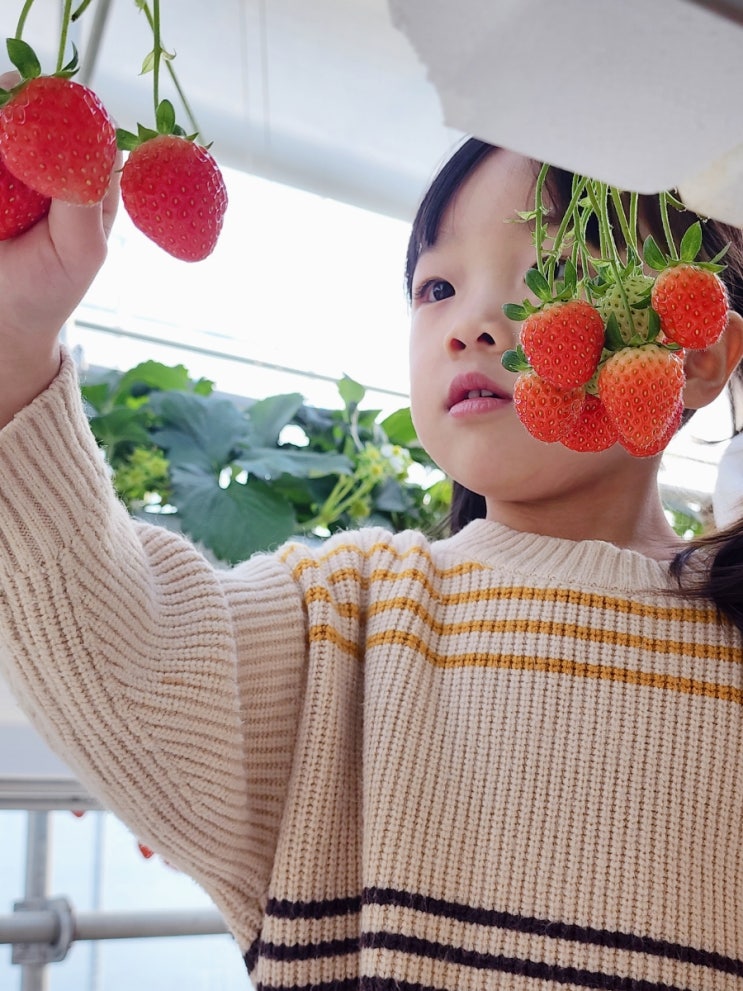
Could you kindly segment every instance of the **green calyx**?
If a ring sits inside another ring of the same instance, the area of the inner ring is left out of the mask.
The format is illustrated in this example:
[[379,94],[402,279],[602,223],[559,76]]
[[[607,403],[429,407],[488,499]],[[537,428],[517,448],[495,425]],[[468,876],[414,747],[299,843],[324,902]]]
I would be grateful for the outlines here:
[[148,141],[161,135],[174,135],[192,141],[196,139],[197,134],[187,134],[183,128],[177,124],[175,110],[172,103],[168,99],[164,99],[159,102],[156,112],[156,130],[140,124],[136,133],[120,128],[116,130],[117,145],[120,150],[131,151]]
[[729,245],[724,246],[720,252],[708,261],[700,261],[698,257],[702,247],[703,234],[701,222],[695,221],[685,232],[677,249],[664,253],[651,235],[646,238],[643,247],[643,257],[647,266],[657,272],[661,272],[667,268],[685,264],[692,264],[698,268],[715,273],[722,271],[725,267],[720,261],[728,251]]
[[[33,48],[20,38],[15,37],[6,39],[6,47],[10,61],[21,77],[19,83],[10,89],[0,89],[0,106],[4,106],[31,80],[43,75],[42,66]],[[71,59],[51,75],[61,78],[71,78],[76,74],[79,68],[79,58],[77,50],[73,44],[73,51]]]

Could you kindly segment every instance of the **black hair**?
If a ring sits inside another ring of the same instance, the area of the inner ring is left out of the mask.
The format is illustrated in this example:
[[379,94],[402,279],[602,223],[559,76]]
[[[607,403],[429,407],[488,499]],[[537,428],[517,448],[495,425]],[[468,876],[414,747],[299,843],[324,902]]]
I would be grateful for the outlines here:
[[[743,631],[743,518],[724,530],[714,532],[690,542],[673,560],[670,571],[680,586],[690,596],[711,599],[722,613]],[[412,298],[413,275],[421,253],[436,243],[445,211],[462,185],[488,155],[497,150],[495,146],[474,137],[464,140],[436,174],[421,201],[413,222],[407,248],[405,278],[408,300]],[[701,258],[711,259],[726,245],[730,246],[724,260],[726,267],[720,274],[727,287],[731,308],[743,316],[743,230],[713,220],[703,220],[703,237]],[[474,519],[486,517],[485,498],[454,481],[450,511],[447,522],[449,532],[456,533]],[[572,173],[561,169],[549,169],[547,184],[550,197],[559,209],[567,206],[572,190]],[[735,433],[743,431],[743,362],[736,369],[728,387],[732,425]],[[644,224],[661,244],[663,239],[658,197],[645,195],[640,198],[640,209]],[[679,237],[696,217],[689,211],[672,211],[671,223]],[[693,411],[685,411],[684,423],[693,415]],[[535,162],[535,179],[540,164]]]

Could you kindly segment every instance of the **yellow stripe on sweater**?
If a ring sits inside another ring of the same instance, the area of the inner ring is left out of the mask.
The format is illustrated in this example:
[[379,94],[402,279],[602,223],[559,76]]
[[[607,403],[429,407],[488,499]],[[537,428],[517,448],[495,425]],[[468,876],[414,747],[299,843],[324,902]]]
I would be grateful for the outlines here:
[[[469,652],[454,655],[442,654],[432,651],[421,638],[400,630],[387,630],[382,633],[370,636],[365,644],[367,648],[392,645],[408,648],[423,657],[428,664],[443,669],[485,668],[536,672],[615,682],[630,685],[668,690],[690,695],[706,697],[743,704],[743,688],[653,672],[631,670],[615,666],[584,663],[567,659],[524,655]],[[354,658],[358,655],[358,645],[345,639],[331,625],[320,625],[309,628],[310,643],[329,642]]]
[[[459,577],[479,576],[483,571],[492,571],[480,562],[469,562],[445,569],[434,567],[431,556],[422,548],[414,547],[403,553],[397,552],[387,544],[379,543],[365,551],[353,544],[338,545],[316,559],[304,558],[292,568],[292,575],[298,582],[307,570],[319,571],[322,565],[340,556],[352,553],[354,557],[370,560],[375,552],[383,552],[400,560],[413,556],[421,558],[429,565],[426,571],[414,567],[401,570],[386,568],[375,568],[366,576],[354,565],[344,564],[325,574],[322,580],[335,585],[348,581],[365,589],[375,582],[416,581],[426,593],[444,605],[455,605],[469,602],[514,599],[525,601],[549,602],[579,606],[594,610],[603,609],[625,615],[633,615],[649,619],[705,623],[718,626],[721,618],[714,606],[697,604],[665,606],[645,603],[632,599],[597,592],[593,593],[562,587],[554,588],[504,584],[482,588],[472,587],[460,592],[442,593],[440,583]],[[282,553],[282,560],[289,561],[290,549]],[[659,589],[646,589],[650,593],[657,593]]]

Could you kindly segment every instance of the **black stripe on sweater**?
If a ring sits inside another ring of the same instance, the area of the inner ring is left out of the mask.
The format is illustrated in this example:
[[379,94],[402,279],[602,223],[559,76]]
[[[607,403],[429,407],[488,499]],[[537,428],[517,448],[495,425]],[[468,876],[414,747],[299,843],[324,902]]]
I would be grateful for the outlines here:
[[[572,968],[563,968],[526,961],[503,959],[504,966],[491,969],[527,977],[607,991],[683,991],[671,985],[611,976]],[[355,991],[422,991],[448,991],[448,989],[388,978],[374,977],[361,977],[301,985],[273,985],[261,983],[257,987],[257,991]]]
[[705,967],[743,978],[743,961],[716,953],[635,934],[588,927],[485,909],[392,889],[370,888],[365,890],[363,899],[366,904],[386,905],[411,908],[426,914],[448,918],[458,921],[527,934],[664,957],[677,961]]
[[[364,890],[362,897],[306,901],[270,899],[266,908],[266,916],[291,920],[316,920],[338,915],[358,914],[363,904],[409,908],[430,915],[482,926],[580,943],[668,958],[674,961],[700,966],[743,978],[743,961],[717,953],[636,934],[607,930],[486,909],[393,889],[373,887]],[[270,950],[257,939],[245,955],[246,965],[251,970],[261,952],[278,960],[279,947]],[[287,948],[300,955],[280,959],[307,959],[327,955],[319,950],[324,944],[308,944]],[[329,941],[327,945],[348,944],[354,941]],[[344,949],[330,954],[353,951]]]
[[[508,974],[560,984],[568,984],[599,991],[685,991],[677,986],[535,961],[479,952],[397,933],[377,932],[362,934],[361,939],[338,940],[331,943],[280,945],[259,943],[259,955],[286,962],[293,962],[346,952],[355,953],[361,947],[374,950],[390,950],[441,962],[451,965]],[[362,978],[360,987],[368,991],[395,991],[403,986],[399,981],[376,978]],[[347,986],[348,980],[314,985],[302,985],[300,991],[326,991]],[[296,985],[278,986],[260,984],[257,991],[299,991]],[[436,989],[410,984],[411,991],[436,991]]]
[[[682,991],[682,989],[665,983],[634,979],[572,967],[568,967],[537,961],[475,951],[396,933],[379,932],[362,934],[361,945],[367,948],[397,951],[458,966],[509,974],[562,984],[569,984],[606,991]],[[370,986],[376,989],[379,985],[374,981]]]

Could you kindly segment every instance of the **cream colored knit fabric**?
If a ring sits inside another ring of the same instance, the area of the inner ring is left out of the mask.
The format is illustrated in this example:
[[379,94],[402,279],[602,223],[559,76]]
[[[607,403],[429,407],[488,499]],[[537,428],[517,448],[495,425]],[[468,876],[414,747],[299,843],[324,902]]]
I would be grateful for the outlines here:
[[0,434],[0,636],[12,653],[8,677],[30,716],[92,790],[142,838],[201,884],[226,916],[259,988],[471,989],[602,988],[630,991],[743,989],[743,651],[738,633],[719,622],[712,608],[671,595],[664,566],[604,543],[576,543],[520,533],[480,520],[451,540],[430,544],[420,536],[371,530],[337,536],[313,551],[297,543],[226,572],[214,572],[188,544],[168,531],[134,524],[110,493],[106,472],[81,412],[73,370],[68,362],[53,386]]

